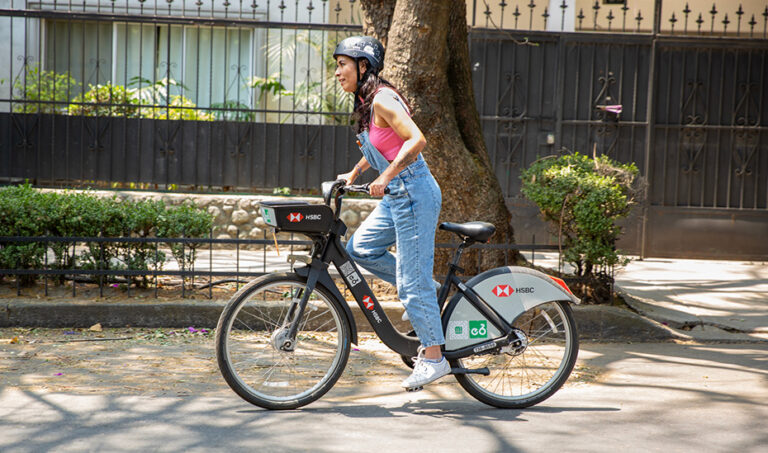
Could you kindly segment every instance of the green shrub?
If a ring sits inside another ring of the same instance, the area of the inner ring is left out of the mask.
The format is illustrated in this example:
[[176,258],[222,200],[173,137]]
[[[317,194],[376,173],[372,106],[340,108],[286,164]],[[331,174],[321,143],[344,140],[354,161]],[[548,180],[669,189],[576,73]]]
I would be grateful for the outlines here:
[[69,98],[72,94],[78,91],[79,84],[67,72],[60,74],[53,71],[41,70],[35,66],[28,67],[23,80],[19,78],[14,82],[15,100],[24,100],[24,103],[14,103],[13,112],[18,113],[61,113],[66,114],[68,110]]
[[[155,236],[160,218],[167,208],[161,200],[141,200],[124,204],[131,207],[125,210],[124,236],[145,238]],[[126,260],[128,267],[133,270],[139,270],[162,269],[166,257],[164,252],[158,250],[156,243],[129,242],[121,245],[128,251]],[[132,278],[134,282],[145,287],[149,282],[145,274],[140,280],[136,277]]]
[[[46,232],[49,209],[48,197],[27,185],[6,187],[0,189],[0,236],[24,236],[29,237],[44,236]],[[0,243],[0,268],[20,270],[39,269],[44,265],[46,246],[42,243],[32,242],[20,243]],[[20,282],[24,285],[34,282],[37,277],[36,275],[20,275]]]
[[593,158],[577,153],[541,159],[522,172],[522,193],[537,204],[545,221],[549,222],[565,249],[563,255],[565,261],[575,266],[577,276],[590,276],[597,266],[611,266],[625,264],[626,260],[622,258],[615,245],[621,231],[616,221],[627,216],[637,191],[636,184],[638,169],[634,164],[620,164],[603,155]]
[[[182,205],[168,209],[160,216],[157,227],[157,236],[167,238],[186,238],[205,237],[209,235],[213,224],[213,216],[191,204],[182,204]],[[189,269],[194,262],[197,249],[203,244],[199,243],[167,243],[181,270]]]
[[250,122],[255,121],[255,113],[251,111],[248,105],[233,100],[229,100],[222,103],[212,103],[210,108],[217,109],[212,111],[211,115],[214,120]]
[[174,79],[164,78],[155,82],[141,77],[134,77],[128,85],[137,87],[130,89],[141,106],[139,113],[141,118],[156,119],[187,120],[210,121],[214,119],[213,115],[197,109],[195,104],[190,100],[182,95],[173,95],[169,92],[175,87],[179,89],[187,89],[184,85]]
[[149,119],[207,121],[213,121],[213,115],[197,109],[195,104],[190,100],[183,96],[179,95],[174,95],[169,98],[168,105],[157,105],[147,106],[143,103],[140,109],[140,117]]
[[[208,237],[214,219],[205,211],[192,205],[168,207],[161,201],[150,200],[134,201],[122,201],[116,197],[102,198],[87,192],[40,192],[27,185],[0,188],[0,236],[108,237]],[[45,263],[45,255],[49,249],[54,257],[47,267],[55,269],[151,270],[161,269],[166,257],[153,243],[127,242],[99,242],[77,243],[79,251],[73,249],[72,243],[52,242],[48,243],[0,243],[0,268],[17,269],[41,269]],[[187,245],[170,244],[173,255],[182,269],[188,268],[194,260],[200,242]],[[146,286],[149,281],[146,275],[129,277],[137,285]],[[37,275],[25,275],[19,280],[25,284],[34,283]],[[64,275],[56,279],[63,284]]]
[[119,85],[114,85],[110,82],[104,85],[89,85],[88,91],[74,98],[69,106],[69,115],[97,116],[138,117],[139,111],[139,102],[133,90],[127,89],[123,86]]

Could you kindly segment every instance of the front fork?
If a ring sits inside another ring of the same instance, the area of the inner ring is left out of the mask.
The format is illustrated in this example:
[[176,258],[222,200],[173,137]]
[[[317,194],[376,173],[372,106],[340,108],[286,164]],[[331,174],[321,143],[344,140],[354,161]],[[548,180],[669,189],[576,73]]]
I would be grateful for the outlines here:
[[280,337],[275,341],[275,345],[280,351],[291,352],[295,349],[296,343],[296,337],[303,314],[307,306],[309,298],[316,286],[318,279],[322,272],[327,270],[328,265],[317,259],[313,259],[311,263],[306,285],[301,291],[301,297],[299,301],[295,303],[295,296],[291,296],[294,301],[291,305],[286,316],[282,327],[278,330]]

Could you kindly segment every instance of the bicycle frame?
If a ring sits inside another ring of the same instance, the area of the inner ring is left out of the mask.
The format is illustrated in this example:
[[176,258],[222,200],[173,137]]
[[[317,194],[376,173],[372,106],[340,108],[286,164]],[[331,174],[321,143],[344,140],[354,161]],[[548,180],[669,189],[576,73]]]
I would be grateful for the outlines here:
[[[420,345],[418,338],[406,335],[393,326],[353,259],[347,253],[340,240],[346,230],[344,223],[337,218],[329,234],[313,236],[314,245],[312,260],[308,266],[296,269],[296,273],[308,279],[306,289],[296,308],[291,326],[291,338],[295,338],[295,333],[310,294],[314,289],[318,281],[333,291],[335,287],[327,269],[329,263],[333,263],[367,319],[377,335],[387,347],[404,356],[415,356]],[[475,292],[464,284],[455,274],[462,271],[458,265],[463,249],[472,243],[465,241],[459,246],[438,297],[438,303],[442,313],[451,286],[455,287],[459,292],[503,334],[501,337],[455,351],[443,351],[447,359],[456,359],[508,345],[518,339],[514,329],[488,304]],[[351,312],[347,311],[353,334],[352,341],[356,343],[356,324]]]

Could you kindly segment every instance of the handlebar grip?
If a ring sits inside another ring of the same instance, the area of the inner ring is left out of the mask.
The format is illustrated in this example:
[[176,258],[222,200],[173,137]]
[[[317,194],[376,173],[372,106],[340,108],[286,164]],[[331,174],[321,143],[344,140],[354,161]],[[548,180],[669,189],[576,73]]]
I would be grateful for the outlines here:
[[[366,193],[370,194],[369,183],[359,185],[348,185],[343,187],[344,190],[348,192],[353,192]],[[391,192],[387,186],[384,191],[385,194],[389,194]]]

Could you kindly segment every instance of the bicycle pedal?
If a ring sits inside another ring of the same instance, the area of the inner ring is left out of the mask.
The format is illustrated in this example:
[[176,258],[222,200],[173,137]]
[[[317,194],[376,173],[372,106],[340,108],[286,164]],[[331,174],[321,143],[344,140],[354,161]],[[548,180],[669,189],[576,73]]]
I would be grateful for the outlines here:
[[417,392],[423,390],[424,387],[422,386],[418,386],[420,387],[410,387],[405,389],[407,393],[408,392]]

